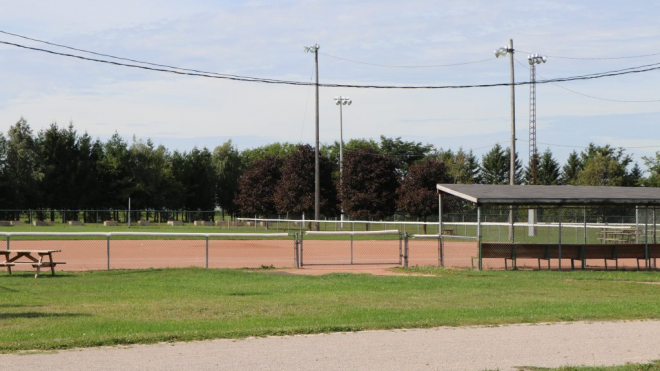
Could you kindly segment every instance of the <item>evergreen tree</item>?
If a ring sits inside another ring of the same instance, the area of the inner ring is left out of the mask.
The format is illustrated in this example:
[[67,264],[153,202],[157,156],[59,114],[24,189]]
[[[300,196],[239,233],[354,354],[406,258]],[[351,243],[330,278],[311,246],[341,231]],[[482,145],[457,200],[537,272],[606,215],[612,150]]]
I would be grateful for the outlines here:
[[[553,158],[551,150],[547,149],[537,160],[537,164],[536,185],[556,185],[560,184],[560,176],[559,163]],[[532,163],[531,162],[525,170],[525,178],[527,184],[533,184],[533,180]]]
[[[510,184],[510,152],[509,148],[504,149],[497,143],[489,152],[482,157],[481,166],[481,176],[483,184]],[[522,177],[522,164],[517,153],[514,168],[514,180],[515,184],[520,184]]]
[[230,139],[222,145],[215,148],[213,152],[213,164],[217,179],[216,183],[215,196],[217,205],[221,207],[223,215],[227,212],[231,215],[235,215],[238,210],[235,200],[238,192],[238,181],[243,171],[243,166],[241,156],[237,149],[233,145]]
[[573,185],[577,184],[577,180],[578,176],[584,165],[576,151],[573,151],[569,156],[565,165],[562,167],[562,171],[560,179],[561,184],[569,185]]
[[6,147],[6,159],[4,168],[9,192],[7,196],[8,201],[7,208],[18,209],[36,208],[39,207],[39,184],[43,177],[40,167],[39,157],[37,145],[31,129],[25,118],[21,118],[18,122],[9,129]]

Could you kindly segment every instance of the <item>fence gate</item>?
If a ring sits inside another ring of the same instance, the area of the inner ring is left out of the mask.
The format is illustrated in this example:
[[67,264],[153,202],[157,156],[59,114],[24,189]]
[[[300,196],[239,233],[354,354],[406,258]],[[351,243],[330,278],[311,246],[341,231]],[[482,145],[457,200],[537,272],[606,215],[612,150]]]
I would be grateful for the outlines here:
[[339,231],[335,232],[323,231],[311,231],[305,232],[305,238],[300,240],[300,266],[311,265],[374,265],[378,264],[387,265],[401,265],[403,261],[403,238],[399,230],[386,230],[384,231],[363,231],[359,232]]

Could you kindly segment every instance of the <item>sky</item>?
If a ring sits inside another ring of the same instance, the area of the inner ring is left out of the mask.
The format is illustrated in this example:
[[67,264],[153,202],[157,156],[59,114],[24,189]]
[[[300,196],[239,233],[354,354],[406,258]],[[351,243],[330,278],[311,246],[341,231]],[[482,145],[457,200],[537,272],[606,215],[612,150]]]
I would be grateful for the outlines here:
[[[547,55],[547,63],[537,65],[537,80],[617,70],[660,62],[660,2],[638,0],[620,1],[513,1],[479,0],[464,1],[386,0],[317,1],[127,0],[99,1],[71,0],[0,0],[0,30],[82,49],[149,62],[236,75],[309,82],[313,81],[314,55],[303,52],[303,47],[319,43],[319,79],[321,83],[398,86],[492,84],[510,82],[509,58],[495,58],[493,50],[514,41],[515,81],[529,81],[528,53]],[[113,66],[0,45],[0,131],[5,132],[23,116],[36,133],[55,123],[63,127],[72,122],[77,130],[105,140],[116,132],[128,141],[149,139],[172,150],[187,151],[196,146],[212,149],[230,139],[241,150],[275,142],[314,143],[315,123],[314,87],[266,84],[184,76]],[[508,148],[511,136],[510,87],[432,90],[320,88],[320,142],[329,143],[340,140],[339,110],[332,98],[347,95],[354,103],[343,110],[343,141],[359,138],[399,137],[403,140],[433,144],[436,148],[473,150],[479,158],[497,143]],[[660,69],[649,72],[597,79],[537,85],[537,137],[539,152],[549,148],[562,165],[571,151],[581,151],[590,143],[622,147],[643,167],[643,156],[653,156],[660,148]],[[515,88],[517,152],[526,164],[528,156],[530,86],[522,85]],[[72,51],[0,33],[0,40],[67,53]]]

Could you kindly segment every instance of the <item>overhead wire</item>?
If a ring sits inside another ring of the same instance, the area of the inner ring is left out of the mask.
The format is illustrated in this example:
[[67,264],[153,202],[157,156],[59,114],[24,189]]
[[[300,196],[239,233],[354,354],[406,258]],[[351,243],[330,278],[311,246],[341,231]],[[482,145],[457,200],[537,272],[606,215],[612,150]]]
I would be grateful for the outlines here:
[[453,63],[448,64],[430,65],[392,65],[372,63],[355,60],[336,56],[323,52],[319,52],[319,54],[335,59],[358,64],[372,66],[388,68],[406,68],[410,69],[425,68],[438,68],[467,65],[479,63],[489,61],[496,60],[496,58],[491,58],[472,61]]
[[[624,103],[649,103],[660,102],[660,99],[646,100],[621,100],[605,98],[595,96],[579,92],[572,89],[567,88],[563,86],[553,82],[550,83],[557,87],[573,93],[579,95],[590,98],[604,101]],[[526,64],[518,60],[519,59],[514,59],[516,62],[528,70],[530,69]],[[538,76],[545,79],[542,75],[537,73]],[[624,70],[629,70],[628,68]]]
[[[86,57],[78,55],[57,52],[50,50],[32,47],[0,40],[0,44],[46,53],[100,63],[174,74],[248,82],[302,86],[316,85],[315,83],[307,82],[261,78],[247,76],[201,73],[195,72],[185,72],[178,70],[150,67]],[[368,85],[346,84],[332,84],[324,83],[318,84],[319,87],[334,88],[386,89],[406,89],[410,90],[421,89],[455,89],[478,88],[530,85],[529,81],[510,83],[477,84],[461,85]],[[651,64],[623,69],[570,77],[558,78],[536,81],[537,84],[594,79],[654,71],[660,69],[660,63]]]
[[[545,56],[559,59],[580,60],[611,60],[632,59],[648,57],[660,55],[660,53],[653,53],[651,54],[637,55],[631,56],[609,57],[574,57],[560,56],[550,55],[544,54]],[[516,51],[527,54],[533,54],[533,53],[520,50],[517,49]]]

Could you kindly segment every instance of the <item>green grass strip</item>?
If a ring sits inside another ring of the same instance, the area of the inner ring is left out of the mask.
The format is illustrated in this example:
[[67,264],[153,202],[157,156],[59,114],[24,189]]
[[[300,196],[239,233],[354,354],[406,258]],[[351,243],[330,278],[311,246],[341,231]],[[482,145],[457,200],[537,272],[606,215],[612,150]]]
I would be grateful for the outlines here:
[[34,279],[32,272],[0,273],[0,352],[37,349],[46,350],[105,345],[272,335],[301,334],[374,329],[419,328],[438,326],[489,325],[561,321],[643,319],[660,319],[660,286],[644,282],[660,282],[660,276],[652,272],[486,272],[412,268],[407,272],[427,274],[431,276],[400,276],[378,277],[369,275],[335,274],[320,276],[304,276],[280,274],[272,270],[224,270],[187,268],[177,269],[61,273]]

